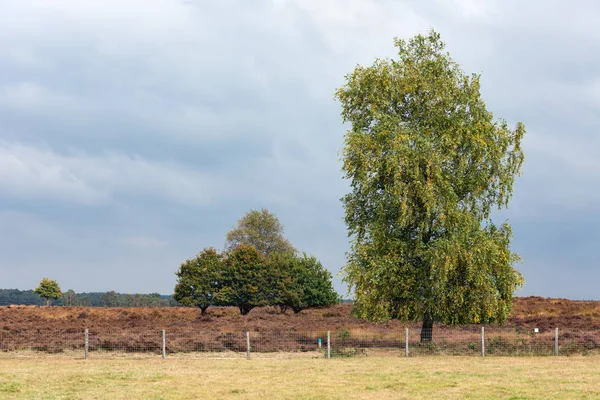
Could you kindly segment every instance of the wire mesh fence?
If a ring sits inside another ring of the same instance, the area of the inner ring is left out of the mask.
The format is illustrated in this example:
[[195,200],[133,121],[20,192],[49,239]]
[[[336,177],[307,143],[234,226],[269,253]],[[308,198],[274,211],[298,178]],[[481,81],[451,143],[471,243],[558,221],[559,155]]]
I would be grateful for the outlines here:
[[155,357],[223,357],[228,358],[309,357],[404,356],[412,357],[433,355],[472,356],[492,356],[600,354],[600,332],[577,330],[537,330],[497,327],[439,327],[429,332],[413,328],[405,328],[401,330],[370,331],[343,329],[306,332],[278,330],[242,332],[236,331],[209,331],[187,328],[166,331],[162,329],[124,329],[120,330],[94,329],[37,330],[5,329],[0,332],[0,357],[9,357],[51,355],[63,355],[71,357],[111,357],[132,355]]

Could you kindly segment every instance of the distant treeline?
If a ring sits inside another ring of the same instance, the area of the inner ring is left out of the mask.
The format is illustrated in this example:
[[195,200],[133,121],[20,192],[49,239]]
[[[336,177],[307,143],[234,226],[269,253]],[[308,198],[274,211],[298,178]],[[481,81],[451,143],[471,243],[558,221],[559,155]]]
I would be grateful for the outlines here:
[[[170,295],[162,295],[157,293],[145,294],[124,294],[113,291],[105,292],[93,292],[75,293],[72,289],[62,293],[62,298],[52,303],[58,306],[87,306],[110,307],[159,307],[180,306]],[[4,289],[0,289],[0,306],[13,305],[45,305],[45,300],[32,290]]]
[[[147,294],[124,294],[113,291],[105,292],[98,292],[76,293],[72,290],[64,291],[62,298],[52,303],[58,306],[86,306],[109,307],[159,307],[182,306],[174,300],[171,295],[161,295],[157,293]],[[0,306],[15,305],[45,305],[45,300],[32,290],[4,289],[0,289]],[[353,300],[342,300],[342,302],[350,302]]]

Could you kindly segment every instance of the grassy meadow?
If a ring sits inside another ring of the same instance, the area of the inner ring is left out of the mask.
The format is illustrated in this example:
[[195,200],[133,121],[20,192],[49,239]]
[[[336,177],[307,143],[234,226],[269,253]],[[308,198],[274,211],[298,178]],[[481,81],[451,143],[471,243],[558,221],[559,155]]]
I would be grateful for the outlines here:
[[0,399],[278,399],[404,399],[427,398],[452,399],[585,399],[600,398],[600,357],[585,357],[430,357],[416,358],[388,357],[365,357],[346,359],[219,359],[166,359],[74,360],[55,358],[0,359]]

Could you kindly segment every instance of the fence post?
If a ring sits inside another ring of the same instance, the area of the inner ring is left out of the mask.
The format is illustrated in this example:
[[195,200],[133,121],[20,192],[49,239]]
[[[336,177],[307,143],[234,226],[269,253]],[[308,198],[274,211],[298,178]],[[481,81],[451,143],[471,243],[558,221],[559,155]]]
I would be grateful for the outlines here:
[[86,327],[84,335],[84,346],[85,360],[87,360],[89,356],[89,331]]
[[405,328],[405,356],[408,357],[409,355],[409,327]]
[[166,332],[164,328],[162,331],[162,358],[165,359],[166,359]]
[[330,359],[331,349],[331,345],[330,347],[331,342],[330,337],[330,332],[328,329],[327,334],[327,359]]
[[558,356],[559,352],[558,341],[559,328],[555,328],[555,336],[554,351],[554,355],[557,356]]
[[247,354],[247,358],[249,361],[251,357],[250,354],[250,334],[248,330],[246,333],[246,338]]
[[482,356],[485,356],[485,333],[483,325],[481,328],[481,342]]

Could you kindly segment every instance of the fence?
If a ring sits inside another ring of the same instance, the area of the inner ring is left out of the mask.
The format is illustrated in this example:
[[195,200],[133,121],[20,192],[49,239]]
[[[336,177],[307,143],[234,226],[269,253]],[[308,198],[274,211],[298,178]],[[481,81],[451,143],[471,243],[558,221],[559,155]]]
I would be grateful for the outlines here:
[[473,356],[528,355],[560,355],[600,353],[600,332],[555,329],[537,332],[528,329],[487,327],[462,327],[458,328],[434,328],[430,334],[422,334],[420,329],[408,328],[374,332],[344,329],[314,332],[280,331],[254,331],[250,332],[206,331],[189,329],[169,330],[158,329],[154,330],[127,329],[121,330],[77,329],[55,330],[7,330],[0,331],[0,357],[38,356],[44,354],[89,358],[114,357],[120,355],[141,355],[161,357],[244,357],[248,358],[281,357],[325,357],[384,356],[469,355]]

